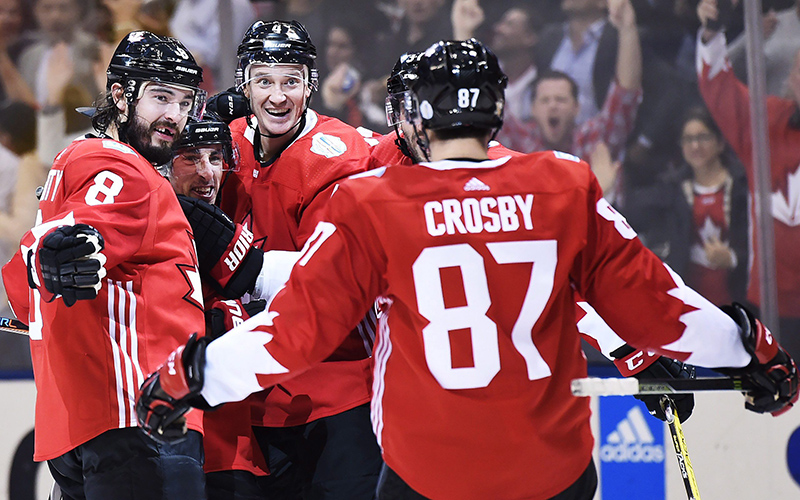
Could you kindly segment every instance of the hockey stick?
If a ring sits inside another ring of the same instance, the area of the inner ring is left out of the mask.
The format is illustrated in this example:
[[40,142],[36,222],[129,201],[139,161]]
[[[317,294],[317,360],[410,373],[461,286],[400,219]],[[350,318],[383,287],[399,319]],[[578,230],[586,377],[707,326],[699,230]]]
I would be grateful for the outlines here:
[[9,318],[5,317],[0,317],[0,331],[8,332],[13,333],[24,335],[28,335],[28,326],[16,319]]
[[641,394],[646,395],[689,393],[703,391],[732,391],[746,392],[754,388],[748,381],[737,378],[715,377],[687,379],[660,379],[638,380],[634,377],[624,378],[600,378],[590,377],[586,378],[573,379],[571,383],[571,390],[573,395],[581,397],[590,396],[635,395]]
[[666,395],[660,399],[660,404],[665,413],[668,426],[670,430],[678,464],[683,481],[689,500],[700,500],[700,496],[692,464],[688,454],[685,437],[675,407],[674,403],[670,397]]

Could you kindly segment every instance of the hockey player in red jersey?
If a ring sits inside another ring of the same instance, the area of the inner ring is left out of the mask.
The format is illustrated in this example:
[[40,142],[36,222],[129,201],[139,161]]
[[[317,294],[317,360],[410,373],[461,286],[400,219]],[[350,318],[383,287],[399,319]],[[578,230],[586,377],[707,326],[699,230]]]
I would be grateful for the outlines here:
[[576,158],[551,151],[489,161],[485,143],[502,123],[504,77],[494,56],[476,41],[436,43],[424,55],[404,113],[415,126],[432,161],[418,165],[384,168],[341,182],[329,201],[288,282],[267,309],[208,345],[187,346],[180,362],[163,366],[148,382],[156,389],[137,402],[143,414],[151,414],[164,398],[177,410],[145,424],[153,433],[167,426],[200,395],[210,405],[237,400],[303,372],[330,354],[360,317],[362,308],[378,297],[383,307],[376,347],[372,420],[386,462],[378,488],[378,498],[483,499],[591,499],[596,488],[588,401],[570,395],[570,381],[587,373],[576,326],[573,287],[591,303],[614,331],[633,346],[742,376],[756,387],[748,394],[747,409],[780,414],[797,401],[797,368],[764,326],[739,304],[722,311],[690,289],[636,238],[635,233],[605,201],[589,166]]
[[[417,65],[423,54],[418,52],[402,54],[393,68],[387,83],[386,113],[388,125],[394,129],[395,134],[379,137],[375,134],[369,138],[378,144],[373,146],[370,157],[372,168],[390,165],[408,165],[429,160],[423,139],[417,135],[412,124],[404,119],[403,112],[410,85],[417,79]],[[668,378],[695,378],[695,368],[682,362],[630,347],[614,333],[592,307],[576,294],[576,318],[579,331],[587,342],[615,364],[622,375],[639,379]],[[684,422],[691,416],[694,406],[694,396],[690,394],[672,395],[680,421]],[[661,395],[644,395],[635,397],[645,403],[649,412],[658,419],[666,420],[666,415],[660,403]],[[521,153],[506,148],[496,141],[489,141],[487,152],[488,159],[497,159],[507,156],[521,156]]]
[[[252,434],[250,413],[243,411],[236,405],[227,405],[219,409],[203,413],[206,492],[208,500],[255,499],[265,498],[265,493],[260,489],[259,478],[268,475],[268,467]],[[224,178],[233,174],[238,162],[238,151],[233,145],[229,127],[214,114],[207,111],[201,121],[190,121],[174,145],[174,157],[164,170],[182,204],[190,210],[197,208],[192,200],[203,200],[212,211]],[[257,301],[246,304],[237,299],[220,299],[214,287],[204,282],[203,291],[206,308],[206,336],[212,340],[264,308],[264,301]],[[221,227],[213,217],[216,212],[204,212],[197,210],[196,215],[205,215],[209,219],[189,221],[212,232]],[[205,233],[197,233],[194,238],[202,240],[207,237]],[[237,229],[231,220],[229,228],[234,233]]]
[[[198,240],[201,271],[209,269],[203,276],[216,283],[218,291],[225,297],[238,298],[246,292],[260,297],[263,281],[255,279],[264,259],[270,250],[299,251],[312,233],[330,193],[324,191],[340,179],[368,169],[369,149],[362,136],[353,128],[333,118],[320,115],[309,108],[310,96],[317,87],[316,50],[305,28],[297,22],[257,21],[247,30],[238,49],[237,87],[247,97],[252,114],[232,121],[229,128],[241,155],[238,171],[224,182],[219,206],[237,225],[237,232],[219,242],[207,242],[212,247],[225,246],[224,252],[206,252]],[[315,499],[371,499],[381,465],[380,451],[370,427],[369,412],[373,334],[365,322],[348,335],[327,359],[299,377],[249,398],[241,407],[253,415],[254,432],[269,463],[268,495]],[[237,254],[238,238],[259,250]],[[208,207],[199,202],[187,214],[191,223],[196,210],[205,211]],[[204,255],[214,256],[206,267]],[[362,317],[371,309],[366,305]]]
[[180,444],[157,443],[136,427],[135,396],[146,375],[193,333],[204,330],[203,304],[191,229],[169,184],[154,167],[171,159],[171,147],[189,117],[199,115],[204,105],[204,93],[197,88],[203,72],[181,42],[140,30],[127,35],[116,48],[109,65],[106,95],[92,118],[98,134],[76,140],[57,156],[42,192],[36,224],[22,239],[19,251],[3,269],[4,281],[14,313],[28,324],[37,393],[34,460],[46,461],[64,499],[205,499],[202,463],[201,411],[187,414],[189,432]]

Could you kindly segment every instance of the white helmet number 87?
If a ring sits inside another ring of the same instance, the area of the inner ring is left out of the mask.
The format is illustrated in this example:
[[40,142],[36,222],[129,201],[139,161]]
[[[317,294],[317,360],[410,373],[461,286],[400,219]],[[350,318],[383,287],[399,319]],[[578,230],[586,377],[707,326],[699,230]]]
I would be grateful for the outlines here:
[[458,106],[461,108],[472,108],[476,107],[480,91],[478,88],[462,88],[458,90],[457,98],[458,96]]

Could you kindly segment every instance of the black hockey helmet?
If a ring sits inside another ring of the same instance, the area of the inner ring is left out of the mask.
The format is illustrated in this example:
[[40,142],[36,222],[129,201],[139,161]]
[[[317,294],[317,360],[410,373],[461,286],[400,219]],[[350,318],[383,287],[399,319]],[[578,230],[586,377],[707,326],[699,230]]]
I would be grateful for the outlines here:
[[389,95],[402,93],[409,89],[408,81],[416,79],[417,69],[419,61],[423,53],[419,52],[407,52],[402,54],[395,64],[387,81],[387,92]]
[[227,124],[218,116],[212,113],[206,113],[203,119],[199,121],[189,120],[179,137],[173,145],[173,149],[177,154],[186,149],[191,149],[211,145],[221,145],[224,159],[227,166],[226,170],[235,170],[238,164],[238,155],[232,140],[231,132]]
[[317,54],[315,46],[312,42],[309,34],[303,25],[297,21],[264,21],[258,20],[250,26],[244,35],[237,51],[238,64],[236,71],[236,85],[239,89],[246,81],[249,66],[254,63],[275,64],[298,64],[305,65],[309,71],[309,82],[312,90],[316,90],[318,86],[318,75],[315,64]]
[[409,83],[417,78],[417,66],[422,54],[421,52],[408,52],[401,55],[395,64],[387,81],[387,88],[386,113],[388,125],[393,126],[397,125],[401,119],[400,114],[404,97],[403,94],[409,90]]
[[425,51],[418,62],[417,77],[408,82],[413,98],[409,109],[413,121],[420,120],[422,128],[433,130],[464,127],[484,128],[496,133],[503,125],[504,93],[508,79],[501,69],[497,58],[487,47],[473,38],[465,41],[442,41],[434,44]]
[[187,48],[176,38],[161,36],[143,30],[131,32],[122,39],[115,50],[107,70],[107,90],[115,83],[119,83],[125,88],[125,96],[129,103],[133,103],[137,98],[142,82],[154,81],[186,87],[195,92],[195,102],[190,116],[197,118],[201,117],[205,101],[206,93],[198,88],[202,80],[203,71]]

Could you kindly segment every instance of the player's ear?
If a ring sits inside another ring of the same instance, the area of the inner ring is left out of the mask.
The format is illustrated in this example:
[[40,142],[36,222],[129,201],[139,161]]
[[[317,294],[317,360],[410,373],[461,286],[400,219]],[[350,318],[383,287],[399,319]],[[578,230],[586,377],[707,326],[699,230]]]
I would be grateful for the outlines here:
[[124,97],[124,90],[121,84],[117,83],[113,83],[111,87],[110,92],[115,105],[119,111],[121,116],[127,116],[128,105],[127,101]]

